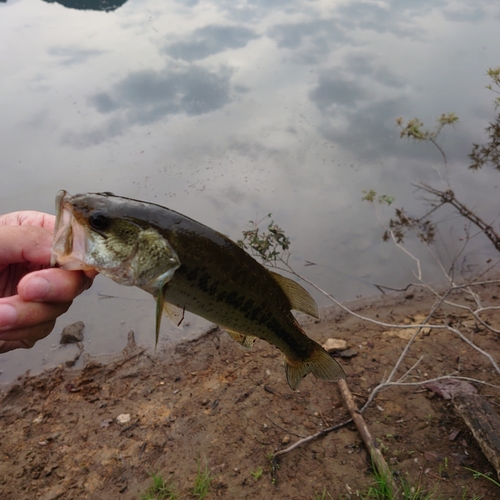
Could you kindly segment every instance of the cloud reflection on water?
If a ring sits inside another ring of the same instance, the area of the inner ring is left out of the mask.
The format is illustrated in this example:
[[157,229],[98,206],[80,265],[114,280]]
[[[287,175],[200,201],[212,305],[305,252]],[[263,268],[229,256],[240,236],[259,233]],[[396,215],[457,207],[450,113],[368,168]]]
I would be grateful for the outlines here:
[[175,59],[182,59],[188,61],[195,61],[224,51],[230,49],[238,49],[244,47],[249,41],[258,37],[255,32],[245,27],[239,26],[227,26],[209,25],[202,28],[197,29],[187,36],[168,44],[164,48],[164,52],[168,55]]
[[231,71],[221,67],[217,73],[193,65],[186,67],[169,67],[160,71],[146,70],[132,73],[106,91],[96,93],[89,98],[90,103],[101,115],[114,115],[103,125],[92,131],[81,133],[67,133],[64,138],[65,143],[80,146],[95,145],[127,132],[127,128],[136,125],[147,125],[176,114],[183,113],[189,116],[194,116],[208,113],[222,107],[230,101],[229,86]]
[[[432,147],[400,140],[395,118],[419,116],[430,125],[441,112],[456,111],[462,121],[442,139],[452,162],[457,191],[472,200],[481,192],[494,192],[477,201],[487,213],[498,212],[495,172],[486,171],[473,175],[466,170],[466,155],[473,141],[480,141],[492,109],[484,75],[488,66],[498,65],[498,3],[424,0],[378,2],[281,0],[209,1],[132,0],[110,13],[62,9],[45,3],[20,1],[1,3],[0,28],[4,69],[0,83],[2,169],[4,182],[0,188],[4,209],[52,207],[54,192],[61,187],[73,192],[106,190],[170,206],[237,238],[247,220],[271,213],[292,239],[294,266],[342,300],[375,291],[370,282],[399,286],[413,279],[410,262],[390,245],[381,243],[379,227],[370,207],[361,202],[363,188],[395,195],[398,203],[409,209],[420,207],[410,183],[419,180],[434,182],[441,157]],[[98,325],[107,303],[93,315],[78,309],[78,301],[70,312],[75,320],[92,315],[88,331],[109,331]],[[124,339],[129,328],[136,329],[133,308],[120,311],[120,334]],[[104,349],[104,336],[95,335],[96,350]],[[304,257],[319,265],[302,268]],[[106,281],[98,282],[99,291],[108,292]],[[429,274],[434,275],[436,267],[428,258]],[[144,342],[151,340],[143,324]]]

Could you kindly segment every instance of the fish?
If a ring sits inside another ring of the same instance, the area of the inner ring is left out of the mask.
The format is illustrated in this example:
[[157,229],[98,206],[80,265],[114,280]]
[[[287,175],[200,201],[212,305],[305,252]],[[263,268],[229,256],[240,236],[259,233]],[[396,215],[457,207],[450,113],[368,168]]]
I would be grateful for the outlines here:
[[77,194],[72,195],[62,189],[56,195],[56,218],[52,250],[51,265],[70,270],[94,270],[122,285],[139,287],[152,295],[156,301],[156,343],[159,335],[161,319],[164,312],[175,322],[188,311],[202,317],[226,330],[242,346],[251,348],[257,337],[276,347],[283,353],[286,378],[291,389],[296,390],[303,378],[310,372],[318,379],[337,381],[346,376],[342,367],[323,347],[306,335],[290,310],[295,310],[318,318],[317,304],[308,292],[294,280],[272,271],[261,264],[228,237],[205,225],[175,211],[156,204],[114,195],[110,192]]

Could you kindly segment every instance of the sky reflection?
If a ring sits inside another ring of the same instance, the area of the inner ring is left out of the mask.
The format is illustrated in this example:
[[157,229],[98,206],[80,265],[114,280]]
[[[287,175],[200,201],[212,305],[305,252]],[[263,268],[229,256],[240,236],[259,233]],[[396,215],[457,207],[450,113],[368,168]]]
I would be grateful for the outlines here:
[[[448,154],[456,193],[492,221],[498,211],[498,173],[488,169],[474,174],[466,169],[471,143],[483,140],[486,123],[493,118],[492,95],[485,90],[487,68],[498,66],[500,5],[496,2],[418,0],[375,2],[337,1],[189,1],[135,0],[101,3],[109,12],[95,11],[94,2],[86,2],[86,12],[37,0],[11,0],[0,3],[0,46],[2,66],[0,134],[3,212],[29,208],[53,212],[54,195],[61,187],[71,192],[106,191],[165,204],[238,239],[248,220],[270,213],[292,239],[293,261],[298,270],[343,301],[376,292],[373,283],[402,286],[413,279],[411,261],[397,249],[381,241],[381,230],[370,206],[361,202],[362,190],[371,189],[396,196],[396,204],[410,211],[422,207],[411,184],[417,181],[439,183],[435,168],[442,165],[439,153],[430,146],[400,140],[395,118],[418,116],[430,125],[443,112],[456,111],[461,121],[441,137]],[[153,345],[154,304],[138,291],[120,288],[100,279],[57,325],[61,326],[86,316],[90,353],[121,349],[129,329],[133,328],[142,343]],[[32,351],[0,358],[6,379],[39,359],[52,360],[51,344],[57,341],[55,334]],[[457,249],[449,235],[458,233],[453,217],[441,227],[451,257]],[[478,241],[464,258],[467,264],[487,258],[484,244]],[[412,242],[409,247],[424,260],[427,276],[436,277],[437,265]],[[164,334],[176,338],[190,333],[164,327]],[[118,295],[120,299],[98,300],[97,292]],[[380,207],[380,219],[386,221],[393,211]],[[304,258],[318,264],[304,268]]]

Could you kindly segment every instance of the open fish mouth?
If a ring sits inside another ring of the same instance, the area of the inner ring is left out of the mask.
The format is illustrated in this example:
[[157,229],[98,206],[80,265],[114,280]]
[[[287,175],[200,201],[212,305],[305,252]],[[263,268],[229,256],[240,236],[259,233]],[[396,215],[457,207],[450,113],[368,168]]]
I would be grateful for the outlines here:
[[56,218],[51,263],[67,270],[94,270],[122,285],[137,286],[154,296],[156,303],[156,341],[158,338],[163,310],[173,318],[172,308],[197,314],[225,328],[236,341],[249,348],[256,336],[279,348],[285,356],[285,373],[289,385],[294,391],[306,374],[311,373],[317,378],[334,381],[345,376],[342,367],[316,342],[308,337],[291,313],[292,309],[317,317],[317,305],[309,293],[293,280],[266,269],[230,239],[210,228],[177,212],[155,204],[118,196],[108,193],[87,193],[72,195],[61,189],[56,196]]
[[56,200],[56,220],[52,247],[51,264],[52,268],[56,266],[69,270],[89,270],[94,268],[86,262],[87,248],[87,236],[84,228],[76,219],[73,212],[71,202],[71,196],[65,190],[61,190],[57,193]]

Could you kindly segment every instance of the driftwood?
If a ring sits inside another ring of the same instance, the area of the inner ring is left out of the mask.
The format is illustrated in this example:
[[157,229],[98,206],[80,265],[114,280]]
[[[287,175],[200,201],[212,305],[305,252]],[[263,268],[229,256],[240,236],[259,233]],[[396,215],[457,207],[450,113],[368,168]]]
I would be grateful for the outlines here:
[[452,400],[455,408],[471,431],[486,457],[495,469],[500,480],[500,418],[496,413],[488,401],[482,395],[476,394],[467,396],[460,395],[454,396]]
[[496,471],[500,480],[500,418],[491,405],[484,397],[477,393],[476,389],[470,384],[466,382],[454,380],[449,381],[437,382],[425,385],[427,388],[437,393],[445,399],[451,399],[454,406],[457,412],[462,418],[472,433],[484,454]]
[[370,455],[373,465],[377,470],[379,474],[383,477],[390,489],[392,494],[391,498],[397,500],[401,498],[400,492],[395,482],[391,471],[381,452],[377,441],[373,438],[363,417],[356,405],[351,392],[345,380],[341,379],[338,384],[340,390],[344,401],[360,435]]

